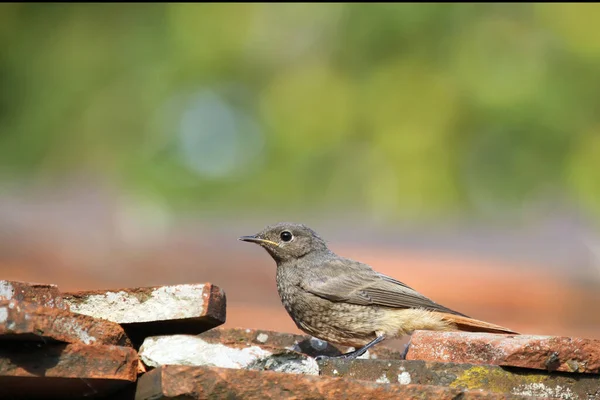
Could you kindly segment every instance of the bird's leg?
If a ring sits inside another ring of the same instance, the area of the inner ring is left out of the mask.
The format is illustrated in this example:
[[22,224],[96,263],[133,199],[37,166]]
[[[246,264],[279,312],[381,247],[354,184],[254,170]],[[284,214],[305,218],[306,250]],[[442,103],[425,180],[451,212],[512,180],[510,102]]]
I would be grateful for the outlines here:
[[373,340],[361,348],[358,349],[351,352],[340,355],[335,357],[336,358],[350,359],[354,359],[359,357],[363,355],[367,350],[380,342],[385,339],[385,335],[382,335],[377,337]]
[[317,356],[315,359],[318,361],[325,359],[332,358],[343,359],[347,359],[351,360],[361,356],[370,348],[385,339],[385,335],[382,335],[377,337],[373,340],[361,348],[341,355],[328,357],[329,356]]
[[410,341],[406,344],[405,349],[402,354],[402,359],[405,360],[411,343],[411,339],[408,340]]

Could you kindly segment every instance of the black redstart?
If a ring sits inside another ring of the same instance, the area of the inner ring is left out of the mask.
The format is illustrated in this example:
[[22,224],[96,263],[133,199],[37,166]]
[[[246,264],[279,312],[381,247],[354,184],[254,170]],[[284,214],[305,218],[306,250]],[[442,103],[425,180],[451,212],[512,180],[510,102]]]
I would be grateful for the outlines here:
[[316,232],[302,224],[281,223],[267,227],[254,236],[242,236],[239,240],[256,243],[265,249],[277,263],[276,278],[277,288],[283,305],[299,329],[315,337],[334,344],[355,347],[355,351],[338,356],[351,359],[361,356],[371,347],[385,339],[411,334],[415,330],[488,332],[493,333],[518,334],[512,330],[468,317],[434,302],[398,280],[374,271],[369,265],[339,256],[329,250],[325,242]]

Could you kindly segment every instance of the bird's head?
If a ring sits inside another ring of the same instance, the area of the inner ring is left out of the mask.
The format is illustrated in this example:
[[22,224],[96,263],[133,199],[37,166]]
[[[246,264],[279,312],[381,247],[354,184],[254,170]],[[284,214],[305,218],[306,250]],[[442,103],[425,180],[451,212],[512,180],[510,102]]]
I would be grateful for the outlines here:
[[308,227],[302,224],[288,223],[279,223],[277,224],[268,226],[260,232],[254,235],[240,237],[239,240],[256,243],[265,249],[273,258],[277,262],[298,259],[314,252],[327,252],[329,251],[325,242],[317,233]]

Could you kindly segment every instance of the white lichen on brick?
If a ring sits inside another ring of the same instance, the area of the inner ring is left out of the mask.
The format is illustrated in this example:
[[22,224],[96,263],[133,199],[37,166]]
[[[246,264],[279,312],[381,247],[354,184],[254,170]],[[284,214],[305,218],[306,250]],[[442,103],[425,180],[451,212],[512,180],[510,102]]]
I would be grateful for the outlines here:
[[312,358],[305,358],[296,354],[287,354],[283,353],[265,357],[256,360],[244,368],[251,370],[282,372],[292,374],[319,375],[319,367],[317,362]]
[[228,347],[219,343],[213,344],[207,342],[196,336],[188,335],[173,335],[169,336],[163,336],[149,337],[144,340],[139,352],[141,360],[149,367],[155,367],[168,364],[175,365],[206,366],[226,368],[244,368],[254,361],[272,354],[268,351],[264,350],[257,346],[246,347],[242,349]]
[[[434,346],[433,351],[435,357],[440,358],[445,361],[449,361],[450,359],[450,355],[445,351],[447,350],[444,346],[444,345],[440,343],[436,343]],[[409,346],[409,352],[412,346],[412,344],[410,348]]]
[[6,281],[0,281],[0,299],[9,300],[13,299],[14,293],[14,289],[12,285],[8,282]]
[[89,332],[82,328],[78,323],[67,318],[58,317],[54,323],[54,328],[61,330],[66,334],[77,338],[83,343],[89,345],[93,344],[97,342],[97,338],[89,334]]
[[89,345],[94,344],[97,340],[96,338],[92,336],[86,331],[80,327],[76,326],[72,326],[71,330],[82,342],[83,343]]
[[0,324],[2,324],[6,322],[8,318],[8,311],[6,307],[1,307],[0,310]]
[[403,385],[407,385],[411,383],[411,377],[409,373],[409,372],[404,371],[406,372],[401,372],[398,376],[398,383]]
[[268,339],[268,335],[264,333],[260,333],[257,337],[256,340],[261,343],[266,343]]
[[518,386],[511,391],[512,394],[520,396],[527,396],[547,398],[557,398],[567,400],[577,399],[578,397],[570,388],[557,385],[555,388],[549,387],[542,383],[529,383]]
[[283,363],[278,367],[272,369],[273,371],[287,373],[297,374],[312,375],[316,376],[319,375],[319,367],[317,362],[312,358],[306,358],[308,359],[294,360]]
[[112,321],[118,323],[130,323],[191,318],[199,317],[205,314],[204,306],[205,302],[203,297],[205,284],[189,284],[185,285],[167,286],[155,289],[140,300],[140,294],[130,293],[123,291],[89,295],[84,299],[65,299],[72,312],[83,314]]
[[389,379],[387,377],[384,372],[384,374],[382,376],[377,379],[376,380],[377,383],[390,383]]

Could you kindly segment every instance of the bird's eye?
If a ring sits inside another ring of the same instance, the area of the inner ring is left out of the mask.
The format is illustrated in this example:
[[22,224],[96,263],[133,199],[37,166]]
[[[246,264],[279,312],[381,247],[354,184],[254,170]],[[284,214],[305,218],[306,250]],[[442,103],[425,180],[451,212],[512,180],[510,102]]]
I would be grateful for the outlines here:
[[283,231],[282,233],[281,231],[280,237],[282,241],[287,242],[291,241],[293,237],[292,233],[288,231]]

